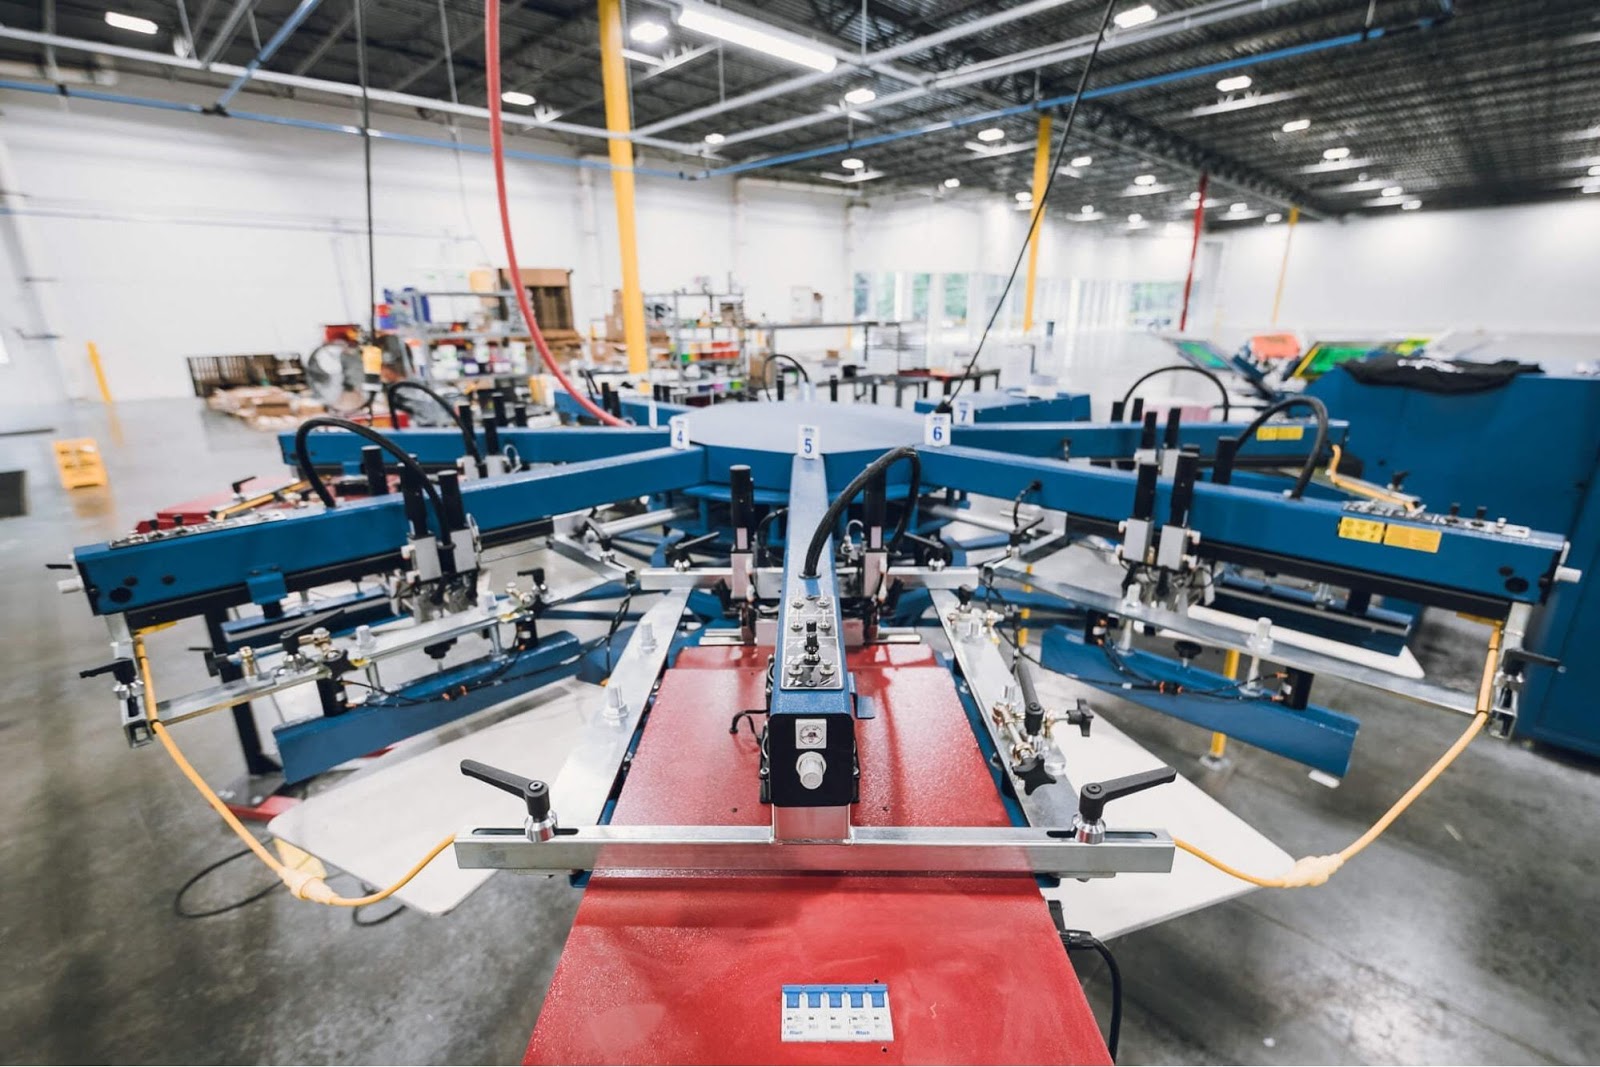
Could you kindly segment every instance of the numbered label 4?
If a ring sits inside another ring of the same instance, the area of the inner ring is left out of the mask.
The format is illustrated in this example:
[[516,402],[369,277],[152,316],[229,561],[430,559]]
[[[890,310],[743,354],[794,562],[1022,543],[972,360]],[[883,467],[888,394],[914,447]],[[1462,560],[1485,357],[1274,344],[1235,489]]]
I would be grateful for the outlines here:
[[669,421],[669,438],[671,447],[675,449],[688,449],[691,445],[687,416],[680,415],[672,417]]

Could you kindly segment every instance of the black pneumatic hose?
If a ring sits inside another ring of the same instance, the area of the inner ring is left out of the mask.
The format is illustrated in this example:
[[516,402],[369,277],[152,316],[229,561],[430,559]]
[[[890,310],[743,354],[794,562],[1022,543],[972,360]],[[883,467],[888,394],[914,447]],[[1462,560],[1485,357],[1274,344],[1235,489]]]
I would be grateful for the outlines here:
[[822,550],[838,521],[851,502],[873,479],[887,471],[894,463],[903,459],[909,461],[911,468],[908,496],[899,521],[890,543],[891,548],[902,539],[909,525],[910,516],[920,492],[920,460],[915,448],[903,446],[885,453],[863,469],[831,503],[812,534],[801,573],[802,577],[816,577]]
[[445,536],[443,525],[444,508],[436,487],[413,457],[384,435],[366,426],[333,416],[316,416],[301,424],[295,435],[295,456],[303,478],[308,482],[326,507],[332,509],[338,506],[337,500],[327,488],[310,459],[307,439],[312,431],[320,427],[343,429],[354,433],[382,448],[396,459],[398,463],[416,478],[432,504],[441,537]]
[[1145,382],[1163,374],[1175,372],[1190,372],[1200,374],[1211,380],[1216,386],[1221,398],[1221,405],[1223,409],[1223,421],[1229,421],[1231,416],[1231,403],[1226,386],[1217,375],[1203,368],[1189,364],[1176,364],[1162,367],[1144,374],[1133,383],[1125,393],[1122,402],[1125,408],[1139,387]]
[[1318,424],[1316,439],[1289,494],[1290,499],[1299,499],[1309,483],[1321,455],[1327,444],[1329,433],[1329,416],[1325,405],[1319,398],[1299,394],[1278,402],[1263,410],[1249,425],[1240,437],[1240,450],[1252,439],[1254,434],[1273,415],[1297,406],[1310,407]]

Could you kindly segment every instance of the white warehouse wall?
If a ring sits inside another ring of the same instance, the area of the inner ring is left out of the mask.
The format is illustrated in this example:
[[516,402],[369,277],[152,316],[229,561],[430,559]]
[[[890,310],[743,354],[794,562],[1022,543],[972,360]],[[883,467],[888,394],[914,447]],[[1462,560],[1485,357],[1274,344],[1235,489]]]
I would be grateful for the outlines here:
[[[1544,204],[1470,210],[1401,212],[1340,222],[1304,222],[1295,229],[1279,327],[1304,335],[1416,333],[1427,334],[1538,336],[1533,354],[1586,350],[1590,359],[1600,355],[1600,195]],[[1028,214],[1007,201],[962,190],[950,195],[878,201],[859,210],[853,270],[1006,273],[1026,232]],[[1273,300],[1289,227],[1258,224],[1206,233],[1199,255],[1189,332],[1214,336],[1229,346],[1271,326]],[[1191,239],[1186,226],[1160,223],[1134,230],[1051,219],[1042,224],[1039,274],[1045,279],[1115,282],[1182,282],[1187,270]]]
[[[1392,215],[1299,225],[1293,239],[1280,323],[1303,333],[1452,331],[1590,335],[1600,333],[1600,195],[1560,202],[1477,210],[1396,212]],[[1223,235],[1221,327],[1232,338],[1268,325],[1288,228],[1281,225],[1235,230]]]
[[[29,233],[27,273],[47,290],[66,389],[75,397],[94,395],[84,345],[94,340],[103,355],[112,394],[120,399],[183,395],[190,391],[184,356],[262,351],[304,351],[318,343],[322,323],[364,320],[366,261],[361,140],[352,136],[86,101],[7,93],[0,122],[0,145],[10,158],[5,191],[16,214],[6,222]],[[787,319],[791,285],[823,291],[830,314],[846,314],[845,200],[748,182],[737,222],[730,180],[695,182],[640,176],[637,199],[641,277],[646,291],[670,291],[707,275],[720,290],[737,264],[751,315]],[[489,157],[377,139],[373,142],[377,287],[425,286],[428,273],[504,264]],[[620,278],[614,205],[608,172],[511,159],[508,163],[515,234],[522,265],[573,268],[575,314],[581,324],[607,313]],[[12,289],[0,304],[9,349],[30,329],[24,303]],[[354,121],[348,110],[293,104],[276,112],[340,123]],[[382,129],[446,137],[440,126],[381,116],[373,124]],[[15,240],[0,241],[0,278],[23,273]],[[516,136],[511,148],[572,157],[573,149]],[[21,367],[0,367],[0,391],[20,384]],[[164,85],[143,94],[171,96],[182,87]],[[124,79],[118,90],[141,94],[137,79]]]

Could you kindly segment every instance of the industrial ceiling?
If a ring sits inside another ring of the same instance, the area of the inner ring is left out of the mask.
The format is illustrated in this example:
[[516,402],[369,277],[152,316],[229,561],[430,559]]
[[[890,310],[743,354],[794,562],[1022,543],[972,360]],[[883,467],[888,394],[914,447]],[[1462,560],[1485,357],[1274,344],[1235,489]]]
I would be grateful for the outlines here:
[[[1052,214],[1100,226],[1148,225],[1189,215],[1200,170],[1211,174],[1210,216],[1220,226],[1277,221],[1291,204],[1320,216],[1527,202],[1600,193],[1600,3],[1580,0],[1116,0],[1117,19],[1102,45],[1051,202]],[[872,196],[970,196],[975,189],[1022,196],[1029,187],[1039,109],[1063,115],[1104,10],[1100,0],[981,2],[774,0],[720,6],[828,53],[826,73],[694,31],[677,0],[631,0],[626,26],[656,25],[627,41],[640,166],[687,175],[744,173]],[[108,69],[234,89],[225,106],[270,110],[273,96],[350,103],[361,59],[352,0],[111,0],[116,11],[156,24],[153,34],[107,24],[105,5],[71,0],[0,0],[0,48],[9,81],[105,82]],[[362,19],[374,115],[401,114],[482,127],[483,6],[458,0],[363,0]],[[588,155],[604,150],[598,23],[593,0],[503,0],[504,89],[514,94],[515,146],[554,138]]]

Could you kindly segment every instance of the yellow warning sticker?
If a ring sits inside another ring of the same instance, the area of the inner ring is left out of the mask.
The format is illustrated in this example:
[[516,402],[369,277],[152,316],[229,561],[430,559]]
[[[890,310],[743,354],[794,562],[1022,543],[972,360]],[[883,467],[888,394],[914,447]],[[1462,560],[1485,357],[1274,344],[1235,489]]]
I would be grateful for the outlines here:
[[1439,552],[1442,536],[1441,531],[1435,528],[1389,525],[1383,536],[1383,543],[1389,546],[1433,553]]
[[1256,432],[1255,436],[1257,440],[1268,441],[1289,441],[1300,440],[1304,438],[1305,427],[1301,425],[1285,425],[1275,426],[1267,425],[1259,428]]
[[1340,519],[1338,531],[1339,537],[1372,543],[1384,543],[1386,524],[1378,521],[1346,516]]

